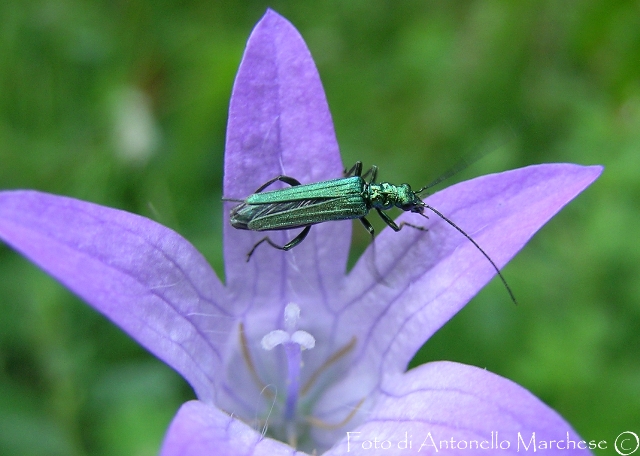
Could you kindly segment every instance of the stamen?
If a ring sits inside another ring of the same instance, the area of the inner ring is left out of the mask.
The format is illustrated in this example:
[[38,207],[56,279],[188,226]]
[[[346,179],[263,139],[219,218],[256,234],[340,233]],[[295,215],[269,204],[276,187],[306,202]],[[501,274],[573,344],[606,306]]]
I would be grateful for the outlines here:
[[336,352],[321,365],[312,375],[307,381],[303,387],[301,391],[301,395],[305,395],[313,385],[320,375],[325,371],[333,364],[352,350],[355,346],[356,342],[356,338],[353,336],[349,343],[344,346]]
[[244,359],[251,376],[259,388],[264,391],[266,396],[270,399],[274,397],[273,392],[269,390],[260,378],[258,374],[252,359],[248,346],[248,342],[245,335],[244,326],[242,322],[239,325],[239,333],[240,345],[242,353]]
[[310,416],[306,417],[306,421],[310,423],[311,425],[322,429],[329,430],[339,429],[345,425],[353,418],[360,408],[364,402],[366,398],[362,398],[356,405],[352,410],[341,422],[334,424],[325,422],[325,421]]

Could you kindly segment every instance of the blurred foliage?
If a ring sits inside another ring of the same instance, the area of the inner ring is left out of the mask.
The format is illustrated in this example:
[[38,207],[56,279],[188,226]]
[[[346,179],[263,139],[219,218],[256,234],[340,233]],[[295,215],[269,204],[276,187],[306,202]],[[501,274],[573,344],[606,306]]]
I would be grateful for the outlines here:
[[[500,283],[495,281],[423,347],[415,362],[448,359],[484,367],[523,385],[562,414],[584,438],[612,442],[622,430],[640,430],[640,247],[637,234],[640,212],[640,2],[609,0],[565,1],[404,1],[230,2],[25,0],[0,3],[0,188],[31,188],[67,195],[145,215],[173,228],[195,244],[221,274],[221,175],[228,100],[245,41],[268,5],[284,15],[302,32],[315,58],[326,90],[345,164],[359,160],[380,166],[382,179],[419,185],[428,182],[470,153],[488,150],[487,156],[450,181],[542,162],[601,163],[607,167],[602,177],[551,221],[503,271],[521,304],[513,307]],[[120,330],[4,245],[0,245],[0,453],[4,455],[155,455],[174,412],[194,394],[178,375],[148,354]],[[354,250],[361,251],[369,240],[356,226]]]

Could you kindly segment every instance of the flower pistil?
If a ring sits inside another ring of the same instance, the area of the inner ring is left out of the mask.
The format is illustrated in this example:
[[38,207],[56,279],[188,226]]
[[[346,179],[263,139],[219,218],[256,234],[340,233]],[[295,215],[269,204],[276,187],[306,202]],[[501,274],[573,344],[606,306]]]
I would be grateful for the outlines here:
[[303,349],[312,349],[315,345],[315,338],[306,331],[297,329],[300,316],[300,307],[293,303],[288,303],[284,311],[284,330],[280,329],[271,331],[262,338],[261,344],[263,349],[270,350],[281,344],[285,350],[287,365],[287,389],[284,413],[287,440],[294,446],[297,439],[296,422],[297,405],[300,392],[300,371],[302,364],[302,358],[301,353]]

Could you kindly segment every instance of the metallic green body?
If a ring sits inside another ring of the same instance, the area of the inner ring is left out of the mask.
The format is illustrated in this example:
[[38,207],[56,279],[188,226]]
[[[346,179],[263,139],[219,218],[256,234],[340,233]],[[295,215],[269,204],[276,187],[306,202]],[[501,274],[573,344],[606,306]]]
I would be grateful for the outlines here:
[[[292,177],[281,175],[267,182],[230,211],[230,222],[233,228],[256,231],[268,231],[304,228],[296,237],[284,245],[277,245],[267,236],[256,243],[247,255],[247,262],[257,247],[264,242],[277,249],[288,251],[302,242],[307,236],[312,225],[329,221],[358,218],[374,240],[374,228],[365,218],[373,208],[386,224],[396,232],[406,225],[422,231],[428,229],[405,222],[397,224],[384,212],[394,207],[405,211],[419,214],[426,218],[423,210],[428,209],[445,221],[469,240],[485,257],[492,265],[515,303],[515,298],[498,267],[482,248],[463,230],[434,208],[426,204],[419,196],[428,186],[414,192],[408,184],[396,185],[384,182],[376,183],[377,167],[373,166],[368,172],[362,175],[362,163],[358,162],[346,173],[346,177],[303,185]],[[262,191],[277,181],[285,182],[291,187],[270,191]],[[369,183],[363,179],[370,175]]]
[[298,185],[272,191],[255,193],[251,195],[242,203],[233,209],[231,213],[231,224],[236,228],[258,231],[291,229],[320,223],[333,220],[354,219],[366,216],[370,209],[364,197],[367,184],[361,176],[355,176],[303,185]]

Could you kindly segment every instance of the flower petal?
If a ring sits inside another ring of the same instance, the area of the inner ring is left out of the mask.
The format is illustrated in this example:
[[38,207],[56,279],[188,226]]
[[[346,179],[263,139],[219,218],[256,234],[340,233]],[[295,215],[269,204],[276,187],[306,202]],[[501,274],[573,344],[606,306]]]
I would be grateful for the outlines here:
[[[288,21],[269,9],[250,36],[234,86],[230,107],[225,156],[224,197],[242,200],[270,179],[287,174],[305,184],[340,177],[343,170],[330,114],[317,70],[303,39]],[[350,240],[351,222],[334,222],[314,226],[306,240],[289,252],[279,251],[266,244],[260,246],[247,264],[247,254],[256,243],[267,235],[276,243],[282,245],[295,237],[301,229],[260,233],[237,230],[229,225],[227,213],[237,203],[227,202],[225,206],[225,260],[227,284],[238,302],[262,303],[290,301],[301,302],[300,296],[326,295],[343,280]],[[277,308],[273,311],[278,314],[283,310]]]
[[166,435],[160,454],[164,456],[198,456],[207,455],[234,456],[238,455],[257,456],[301,456],[307,454],[296,451],[291,447],[283,443],[263,436],[241,421],[230,416],[218,409],[199,401],[191,401],[182,405],[172,422]]
[[[377,251],[375,268],[366,253],[350,275],[338,331],[354,333],[360,345],[358,363],[336,388],[327,392],[323,409],[334,409],[339,398],[345,402],[355,403],[368,394],[366,388],[373,388],[380,379],[370,377],[404,372],[411,358],[423,343],[470,300],[496,274],[491,265],[472,243],[445,222],[432,214],[427,220],[415,214],[404,214],[400,219],[427,227],[426,232],[407,227],[399,233],[384,230],[372,246]],[[587,167],[569,164],[549,164],[529,167],[478,178],[452,186],[430,197],[426,202],[447,216],[470,235],[500,267],[516,254],[541,226],[600,175],[602,168],[598,166]],[[363,382],[363,372],[367,373],[368,383]],[[380,283],[375,270],[385,279]]]
[[[576,448],[581,439],[566,421],[527,390],[509,380],[479,368],[451,362],[435,362],[420,366],[406,373],[388,377],[374,398],[374,404],[365,423],[351,432],[349,444],[346,437],[324,455],[371,454],[371,450],[364,450],[362,444],[367,440],[390,441],[391,447],[383,454],[435,454],[442,452],[449,454],[512,454],[535,451],[531,445],[533,436],[537,450],[546,445],[545,454],[586,454],[584,441]],[[407,449],[398,448],[406,441]],[[567,446],[567,439],[576,442]]]
[[201,400],[214,400],[213,374],[222,361],[220,349],[226,342],[235,320],[224,306],[224,290],[210,266],[191,244],[176,233],[149,219],[125,212],[69,198],[32,191],[0,191],[0,237],[113,321],[149,350],[175,369],[191,383]]

